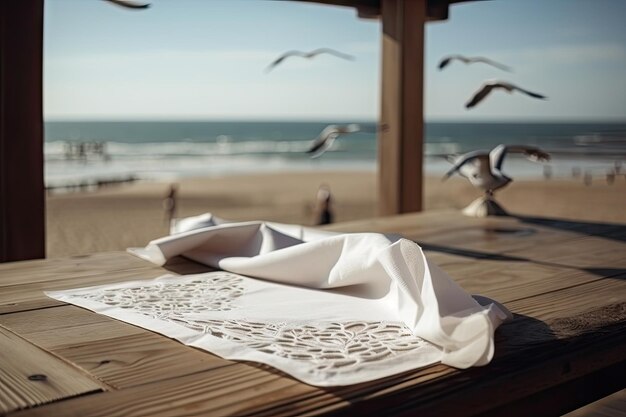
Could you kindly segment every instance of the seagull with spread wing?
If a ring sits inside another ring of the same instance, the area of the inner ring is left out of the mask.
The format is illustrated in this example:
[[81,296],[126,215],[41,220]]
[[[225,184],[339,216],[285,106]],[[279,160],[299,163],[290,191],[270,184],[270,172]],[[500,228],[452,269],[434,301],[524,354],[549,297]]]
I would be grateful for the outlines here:
[[315,57],[321,54],[328,54],[333,55],[340,58],[348,60],[354,60],[354,56],[340,52],[330,48],[320,48],[309,52],[305,52],[296,50],[286,52],[279,57],[268,66],[265,71],[268,72],[283,62],[287,58],[296,56],[310,59]]
[[334,142],[340,135],[358,132],[363,130],[359,124],[349,124],[344,126],[334,125],[330,125],[323,129],[316,139],[314,139],[306,153],[310,153],[312,158],[316,158],[320,156],[330,148]]
[[125,8],[136,9],[146,9],[150,7],[150,3],[137,3],[132,1],[124,0],[104,0]]
[[485,191],[488,196],[492,196],[494,191],[504,187],[513,180],[502,172],[502,168],[505,157],[509,153],[522,153],[529,159],[533,161],[550,161],[550,155],[537,147],[524,145],[505,145],[501,144],[489,151],[473,151],[457,157],[453,157],[449,159],[455,165],[444,175],[443,180],[447,179],[456,173],[468,179],[472,185]]
[[446,57],[441,60],[438,66],[439,70],[441,70],[450,64],[453,60],[457,60],[467,64],[480,63],[484,63],[500,69],[505,71],[512,72],[511,68],[507,66],[487,58],[478,56],[476,57],[467,57],[460,55],[451,55]]
[[466,104],[465,107],[469,109],[475,106],[488,96],[492,90],[496,89],[502,89],[510,94],[516,91],[523,93],[531,97],[539,99],[547,99],[546,96],[523,89],[511,83],[507,82],[494,80],[490,80],[485,82],[481,87],[474,95]]

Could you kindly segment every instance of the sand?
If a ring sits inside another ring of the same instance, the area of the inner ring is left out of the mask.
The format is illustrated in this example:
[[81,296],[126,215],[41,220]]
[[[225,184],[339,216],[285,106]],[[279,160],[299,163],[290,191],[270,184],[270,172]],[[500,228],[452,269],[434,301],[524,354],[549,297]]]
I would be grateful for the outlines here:
[[[306,172],[212,178],[184,179],[179,182],[177,217],[183,217],[209,212],[233,220],[265,220],[312,225],[314,221],[314,206],[316,194],[321,183],[331,187],[336,222],[372,217],[376,215],[376,175],[371,172]],[[55,257],[124,249],[130,246],[144,246],[148,241],[168,234],[162,201],[170,188],[168,183],[140,182],[102,188],[96,191],[48,195],[47,203],[47,257]],[[595,179],[591,185],[586,185],[579,179],[516,181],[496,195],[498,200],[508,211],[518,214],[588,221],[626,223],[626,177],[620,175],[613,184],[609,184],[602,178]],[[443,184],[439,178],[425,178],[425,209],[462,208],[481,195],[463,178],[453,178]]]

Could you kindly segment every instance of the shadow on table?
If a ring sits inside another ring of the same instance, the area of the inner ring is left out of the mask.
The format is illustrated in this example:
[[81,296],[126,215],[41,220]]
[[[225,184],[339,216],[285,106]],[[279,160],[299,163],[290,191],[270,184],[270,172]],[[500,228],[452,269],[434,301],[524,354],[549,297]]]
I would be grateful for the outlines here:
[[[313,411],[318,407],[328,407],[329,415],[365,415],[370,416],[398,414],[405,415],[466,415],[470,406],[473,413],[495,416],[504,415],[520,416],[533,415],[560,415],[611,393],[623,385],[622,367],[610,366],[594,372],[594,377],[602,377],[602,384],[590,386],[586,381],[581,385],[577,376],[580,370],[574,367],[567,355],[573,351],[573,346],[588,347],[600,343],[597,332],[602,330],[620,339],[626,327],[626,303],[608,306],[580,316],[552,320],[548,323],[523,315],[515,314],[512,321],[503,325],[495,333],[495,355],[491,363],[486,366],[459,370],[439,364],[364,383],[341,387],[321,387],[317,389],[332,397],[320,398],[321,404],[312,403]],[[571,385],[578,389],[576,398],[571,398]],[[260,365],[264,369],[284,375],[270,367]],[[290,399],[283,405],[288,409],[293,406]],[[605,319],[616,315],[616,319],[608,323]],[[518,375],[523,375],[525,381],[516,381]],[[498,393],[495,397],[485,392]],[[545,372],[545,381],[541,376]],[[342,406],[348,404],[348,409]]]
[[[515,255],[499,254],[468,249],[427,243],[416,241],[424,250],[449,254],[474,259],[509,262],[526,262],[555,267],[576,270],[585,271],[598,276],[607,278],[626,279],[626,269],[609,266],[603,266],[588,268],[581,268],[552,262],[536,260],[525,257]],[[514,215],[508,216],[517,219],[522,223],[551,228],[578,233],[589,236],[596,236],[621,242],[626,242],[626,225],[618,224],[575,221],[552,218],[546,218]],[[519,239],[524,239],[536,232],[531,228],[512,228],[500,229],[486,228],[487,231],[495,233],[505,233],[509,235],[514,235]]]
[[[558,340],[549,325],[531,317],[515,314],[512,321],[501,326],[496,332],[495,342],[496,354],[491,364],[483,367],[477,367],[461,370],[438,364],[397,374],[392,376],[363,383],[336,387],[317,387],[316,389],[337,399],[321,398],[322,405],[333,408],[332,404],[349,403],[349,411],[341,406],[335,412],[341,415],[385,415],[387,410],[396,409],[392,414],[412,402],[418,407],[424,406],[422,403],[440,395],[446,395],[446,390],[459,390],[473,385],[479,380],[485,380],[502,378],[504,374],[499,370],[504,367],[510,368],[512,362],[515,368],[523,368],[536,362],[537,352],[541,352],[543,347],[550,346],[550,349],[566,344],[567,340]],[[249,362],[249,365],[290,379],[290,376],[267,365]],[[284,408],[293,407],[293,399],[285,399]],[[281,409],[281,405],[272,404],[273,410]],[[363,362],[367,364],[368,358]]]
[[509,217],[515,218],[524,223],[534,225],[574,232],[590,236],[596,236],[608,239],[615,240],[622,242],[626,242],[626,225],[622,224],[576,221],[553,218],[548,218],[528,216],[511,214]]
[[186,274],[196,274],[217,271],[217,269],[180,256],[176,256],[176,257],[169,259],[167,263],[161,267],[171,272],[183,275]]
[[607,278],[626,279],[626,268],[601,267],[585,268],[580,268],[553,262],[535,260],[524,257],[501,254],[496,254],[473,250],[457,248],[446,246],[417,242],[425,251],[431,251],[449,254],[474,259],[510,262],[527,262],[542,265],[575,270],[585,271],[598,276]]

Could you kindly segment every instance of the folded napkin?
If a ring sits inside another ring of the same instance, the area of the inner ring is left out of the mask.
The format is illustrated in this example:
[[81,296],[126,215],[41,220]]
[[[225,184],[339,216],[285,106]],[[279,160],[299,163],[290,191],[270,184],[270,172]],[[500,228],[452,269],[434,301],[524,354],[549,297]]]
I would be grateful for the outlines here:
[[250,360],[269,364],[310,384],[325,386],[360,383],[439,362],[460,368],[487,364],[492,359],[494,349],[493,334],[496,328],[511,315],[505,307],[490,299],[470,296],[444,272],[426,258],[418,245],[399,236],[370,233],[340,234],[293,225],[258,221],[234,223],[207,214],[177,221],[173,226],[171,235],[151,242],[144,248],[132,248],[129,252],[161,266],[178,254],[224,271],[178,277],[165,276],[158,279],[47,293],[51,297],[88,308],[100,313],[150,329],[229,359]]

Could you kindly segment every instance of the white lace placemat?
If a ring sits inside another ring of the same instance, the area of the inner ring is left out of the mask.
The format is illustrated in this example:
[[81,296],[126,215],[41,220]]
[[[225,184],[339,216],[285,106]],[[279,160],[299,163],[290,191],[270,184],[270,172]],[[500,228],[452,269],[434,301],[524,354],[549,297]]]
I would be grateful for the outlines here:
[[[148,281],[137,281],[114,285],[47,293],[52,297],[177,339],[183,343],[209,351],[229,359],[257,361],[271,365],[309,384],[325,386],[350,384],[383,377],[437,362],[441,359],[441,349],[412,334],[408,327],[401,322],[381,320],[389,317],[388,312],[369,304],[367,317],[353,320],[331,320],[334,314],[326,313],[324,318],[308,320],[301,314],[298,320],[293,320],[289,312],[324,308],[326,303],[347,302],[344,306],[330,307],[332,311],[342,310],[348,314],[351,308],[362,309],[367,302],[327,291],[309,307],[305,302],[314,290],[271,283],[226,272],[214,272],[181,277],[166,276]],[[258,311],[267,309],[274,311],[261,319]],[[253,295],[263,293],[262,301]]]
[[158,332],[192,346],[204,349],[228,359],[249,360],[269,364],[309,384],[327,386],[360,383],[439,362],[462,368],[489,363],[493,354],[493,331],[510,313],[496,302],[482,298],[480,304],[464,291],[444,272],[426,260],[419,246],[405,239],[377,234],[335,234],[296,226],[262,222],[228,223],[209,215],[180,222],[187,230],[152,242],[145,248],[132,252],[160,265],[172,256],[181,255],[228,271],[182,276],[164,276],[157,279],[46,293],[50,297],[90,309],[96,312]]

